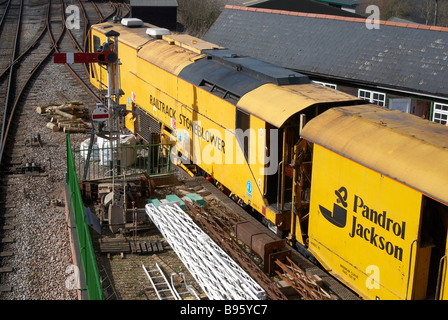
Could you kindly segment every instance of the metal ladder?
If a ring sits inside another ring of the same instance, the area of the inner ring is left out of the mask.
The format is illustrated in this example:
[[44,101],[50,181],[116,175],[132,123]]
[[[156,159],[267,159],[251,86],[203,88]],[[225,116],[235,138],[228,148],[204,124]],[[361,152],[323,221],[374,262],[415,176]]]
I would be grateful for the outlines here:
[[[171,285],[173,289],[174,290],[178,300],[188,299],[188,298],[187,295],[190,297],[189,299],[194,300],[200,300],[199,296],[193,288],[187,284],[184,273],[172,273],[171,276]],[[174,279],[176,275],[182,278],[180,282],[183,283],[186,291],[178,292],[174,283]]]
[[104,266],[100,264],[99,269],[99,274],[105,301],[106,300],[118,300],[118,295],[112,282]]
[[[143,264],[142,266],[156,293],[160,301],[161,300],[178,300],[178,297],[173,289],[168,282],[168,281],[163,272],[156,262],[156,268],[158,269],[148,270]],[[166,295],[167,293],[172,295]]]

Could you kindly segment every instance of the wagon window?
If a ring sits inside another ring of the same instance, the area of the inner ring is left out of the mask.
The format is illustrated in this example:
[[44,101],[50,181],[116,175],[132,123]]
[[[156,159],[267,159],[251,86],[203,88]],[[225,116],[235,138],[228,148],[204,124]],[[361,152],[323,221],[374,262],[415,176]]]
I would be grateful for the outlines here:
[[97,36],[93,36],[93,48],[92,52],[97,52],[101,46],[101,41],[99,37]]
[[[239,133],[237,133],[237,139],[242,149],[247,160],[249,159],[249,155],[250,135],[250,115],[242,111],[237,109],[236,112],[236,129],[240,129]],[[246,141],[246,137],[247,139],[247,144]]]

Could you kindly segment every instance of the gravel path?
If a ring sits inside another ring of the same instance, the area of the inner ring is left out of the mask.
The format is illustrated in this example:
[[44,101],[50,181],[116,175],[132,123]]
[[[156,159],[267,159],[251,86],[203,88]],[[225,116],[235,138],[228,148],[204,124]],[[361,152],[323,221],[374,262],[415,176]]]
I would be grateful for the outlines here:
[[[64,206],[54,207],[49,205],[52,199],[64,199],[64,190],[66,166],[66,154],[65,133],[52,131],[46,128],[47,119],[43,116],[36,113],[34,108],[51,103],[70,101],[80,101],[90,108],[94,108],[94,102],[68,73],[64,66],[54,64],[50,61],[40,75],[38,80],[34,83],[32,91],[24,108],[24,113],[18,120],[25,129],[21,137],[25,139],[35,135],[40,134],[43,147],[25,146],[24,141],[17,141],[14,153],[23,153],[23,162],[31,161],[45,168],[46,176],[35,177],[25,176],[10,176],[7,184],[14,184],[19,186],[19,193],[10,196],[14,199],[15,207],[7,209],[9,214],[15,214],[14,229],[10,237],[14,239],[15,251],[9,265],[13,267],[14,272],[4,275],[4,283],[13,287],[11,292],[1,294],[0,299],[11,300],[77,299],[77,291],[69,287],[74,276],[69,239]],[[86,139],[90,135],[84,134],[71,134],[72,146],[79,146],[80,142]]]

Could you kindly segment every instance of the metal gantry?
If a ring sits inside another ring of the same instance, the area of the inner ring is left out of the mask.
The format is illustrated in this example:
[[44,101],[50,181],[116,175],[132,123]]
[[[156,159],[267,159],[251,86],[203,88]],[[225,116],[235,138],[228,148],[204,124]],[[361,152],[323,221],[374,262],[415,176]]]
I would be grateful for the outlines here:
[[175,203],[163,204],[156,208],[153,204],[147,204],[145,208],[147,214],[154,223],[208,297],[212,300],[257,300],[266,299],[266,294],[262,287],[256,282],[236,263],[205,233],[200,229],[188,215]]

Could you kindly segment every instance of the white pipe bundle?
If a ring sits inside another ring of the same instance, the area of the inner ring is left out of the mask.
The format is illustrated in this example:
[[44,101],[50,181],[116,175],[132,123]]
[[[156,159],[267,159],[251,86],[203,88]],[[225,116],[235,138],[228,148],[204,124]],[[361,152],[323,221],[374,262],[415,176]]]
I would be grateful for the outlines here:
[[193,221],[176,203],[161,204],[157,209],[153,204],[147,204],[145,209],[147,214],[157,227],[200,286],[211,300],[257,300],[266,299],[266,292],[206,234]]

